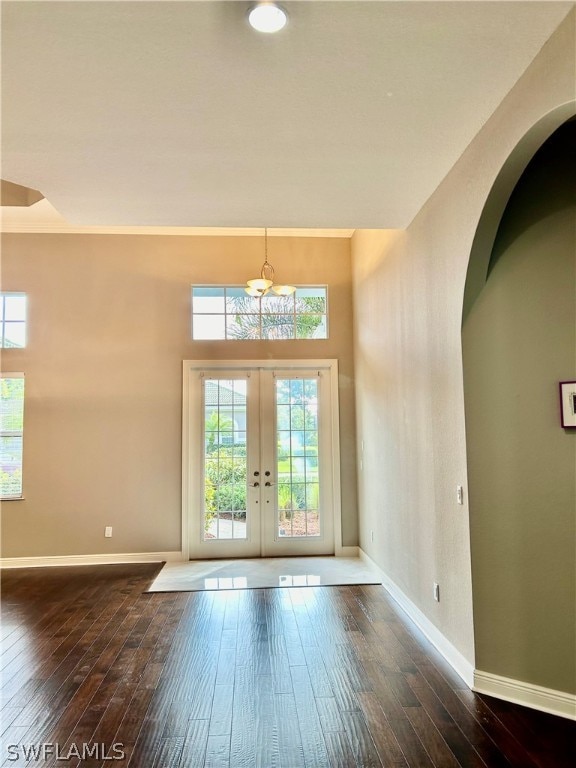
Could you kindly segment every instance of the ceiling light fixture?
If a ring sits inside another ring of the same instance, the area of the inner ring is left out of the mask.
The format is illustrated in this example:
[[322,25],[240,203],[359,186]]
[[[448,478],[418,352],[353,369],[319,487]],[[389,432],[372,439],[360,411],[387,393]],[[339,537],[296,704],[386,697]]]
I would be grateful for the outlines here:
[[260,2],[250,8],[248,15],[248,19],[250,24],[255,30],[266,33],[274,33],[279,31],[287,24],[287,15],[286,11],[274,2]]
[[271,289],[276,295],[285,296],[293,294],[296,289],[294,286],[274,283],[274,270],[272,266],[268,261],[267,228],[264,229],[265,238],[265,259],[261,269],[260,278],[249,279],[245,288],[245,292],[249,295],[255,297],[261,297],[267,294]]

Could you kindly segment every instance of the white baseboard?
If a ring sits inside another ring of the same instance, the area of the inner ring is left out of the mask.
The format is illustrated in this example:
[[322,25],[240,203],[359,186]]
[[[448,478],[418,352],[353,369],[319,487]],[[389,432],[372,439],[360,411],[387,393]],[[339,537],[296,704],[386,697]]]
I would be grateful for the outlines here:
[[359,546],[341,546],[336,548],[335,555],[338,557],[359,557]]
[[456,672],[473,691],[570,719],[576,720],[576,695],[539,686],[477,670],[473,666],[445,637],[437,628],[370,557],[360,548],[358,556],[377,570],[382,579],[383,586],[432,643]]
[[495,697],[503,700],[574,720],[576,720],[576,695],[563,692],[481,671],[475,670],[473,691]]
[[377,570],[381,577],[383,586],[424,634],[470,689],[474,684],[474,667],[456,648],[388,576],[363,550],[359,547],[359,557]]
[[134,563],[181,561],[182,557],[181,551],[170,551],[168,552],[128,553],[114,554],[74,555],[36,557],[0,558],[0,568],[21,568],[88,565]]

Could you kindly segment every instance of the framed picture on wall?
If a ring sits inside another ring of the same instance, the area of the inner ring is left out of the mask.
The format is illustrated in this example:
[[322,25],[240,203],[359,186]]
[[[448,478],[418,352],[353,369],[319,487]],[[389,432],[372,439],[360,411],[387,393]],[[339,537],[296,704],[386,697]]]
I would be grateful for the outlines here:
[[569,428],[576,428],[576,381],[567,381],[559,383],[560,393],[561,423],[562,427]]

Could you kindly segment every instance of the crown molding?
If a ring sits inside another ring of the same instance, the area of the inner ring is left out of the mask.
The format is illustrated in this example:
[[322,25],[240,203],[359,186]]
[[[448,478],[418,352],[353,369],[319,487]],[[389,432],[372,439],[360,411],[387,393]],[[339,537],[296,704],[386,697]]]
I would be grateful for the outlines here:
[[[0,206],[0,232],[8,234],[79,234],[112,235],[221,237],[262,237],[265,228],[156,226],[109,226],[69,224],[45,198],[26,208],[18,206]],[[267,230],[270,237],[292,237],[339,238],[350,239],[355,230],[347,228],[325,228],[321,229],[295,228],[272,228]]]
[[[262,229],[232,228],[160,227],[116,227],[94,226],[68,226],[44,224],[18,224],[2,223],[0,230],[3,234],[79,234],[110,235],[169,236],[221,237],[262,237]],[[355,231],[354,229],[268,229],[268,237],[328,238],[350,239]]]

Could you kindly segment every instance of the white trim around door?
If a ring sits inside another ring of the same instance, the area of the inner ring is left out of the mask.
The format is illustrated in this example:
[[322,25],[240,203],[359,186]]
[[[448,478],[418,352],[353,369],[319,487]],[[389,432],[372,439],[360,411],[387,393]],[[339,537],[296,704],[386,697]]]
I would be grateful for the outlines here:
[[[280,381],[289,378],[309,380],[317,376],[323,399],[330,405],[324,416],[320,437],[322,444],[321,453],[329,459],[321,473],[324,491],[322,542],[304,537],[294,538],[294,554],[346,554],[342,545],[339,431],[338,390],[338,361],[333,359],[291,360],[187,360],[183,362],[182,499],[182,560],[206,556],[211,547],[202,546],[203,534],[202,489],[205,483],[203,473],[205,433],[199,429],[199,413],[204,412],[203,404],[204,390],[199,382],[230,377],[269,383],[276,375]],[[213,547],[216,557],[286,556],[289,542],[281,537],[272,543],[264,525],[260,530],[259,523],[250,528],[249,542],[240,542],[236,554],[230,553],[235,549],[233,540]],[[250,482],[248,490],[249,503],[253,504],[253,521],[260,502],[260,510],[268,503],[275,507],[275,492],[261,487],[262,496],[258,496]],[[249,444],[246,450],[250,475],[248,480],[275,480],[275,477],[252,477],[254,467],[264,472],[269,468],[261,466],[259,457],[254,464],[254,452]],[[258,390],[258,417],[267,423],[271,420],[271,404],[265,404],[265,396],[260,397],[259,387],[251,387],[249,383],[247,391]],[[269,453],[272,440],[269,436],[261,442],[261,449]],[[247,413],[246,423],[240,430],[248,428],[251,415]],[[241,385],[233,387],[244,391]],[[253,404],[247,403],[247,412]]]

